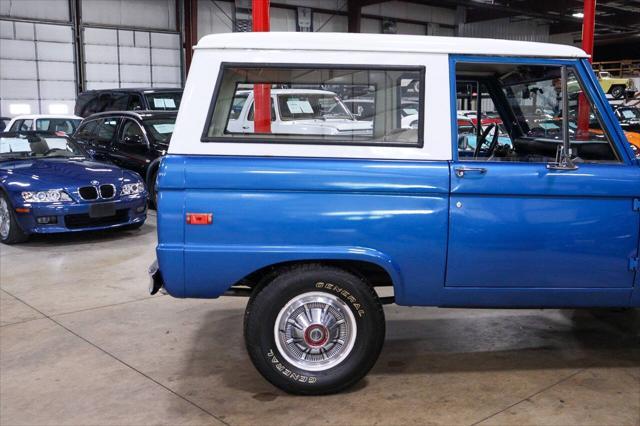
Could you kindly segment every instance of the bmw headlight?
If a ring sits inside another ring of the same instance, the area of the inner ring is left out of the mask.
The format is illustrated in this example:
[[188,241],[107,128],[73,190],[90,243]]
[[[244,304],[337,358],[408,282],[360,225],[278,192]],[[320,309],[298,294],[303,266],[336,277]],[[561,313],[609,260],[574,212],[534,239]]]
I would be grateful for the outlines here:
[[128,183],[123,185],[122,188],[122,195],[136,195],[141,193],[144,192],[145,188],[143,183],[141,182],[136,182],[134,183]]
[[26,191],[21,193],[24,201],[33,203],[48,202],[73,201],[68,194],[62,190],[48,190],[46,191]]

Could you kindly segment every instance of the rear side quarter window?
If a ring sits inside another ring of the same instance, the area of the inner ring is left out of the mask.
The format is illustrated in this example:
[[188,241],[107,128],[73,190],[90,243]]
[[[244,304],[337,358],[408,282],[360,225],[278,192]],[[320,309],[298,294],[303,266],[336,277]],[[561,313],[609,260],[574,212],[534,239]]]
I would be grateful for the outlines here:
[[[274,66],[246,64],[223,64],[202,138],[202,142],[286,143],[422,147],[424,130],[423,116],[424,94],[424,67],[384,67],[308,65]],[[366,103],[372,112],[366,117],[355,116],[347,105],[356,102]],[[269,120],[253,119],[261,105],[267,109],[260,114]],[[406,104],[414,106],[407,114]]]

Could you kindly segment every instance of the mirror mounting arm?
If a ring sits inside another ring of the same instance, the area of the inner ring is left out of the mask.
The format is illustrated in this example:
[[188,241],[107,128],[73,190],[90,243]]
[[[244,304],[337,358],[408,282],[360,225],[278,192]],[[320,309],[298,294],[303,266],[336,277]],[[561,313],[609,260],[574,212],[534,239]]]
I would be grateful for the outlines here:
[[562,65],[561,70],[562,100],[562,126],[563,144],[558,151],[555,162],[547,164],[547,169],[552,170],[562,170],[566,171],[577,170],[578,166],[573,161],[572,156],[573,154],[570,141],[569,122],[569,108],[568,85],[568,74],[567,65]]

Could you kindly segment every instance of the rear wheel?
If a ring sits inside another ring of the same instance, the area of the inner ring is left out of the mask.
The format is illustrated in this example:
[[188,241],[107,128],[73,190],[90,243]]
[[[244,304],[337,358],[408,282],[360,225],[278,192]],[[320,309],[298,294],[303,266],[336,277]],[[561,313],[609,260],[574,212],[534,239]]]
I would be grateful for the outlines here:
[[625,88],[624,86],[613,86],[610,91],[610,95],[611,94],[613,98],[618,99],[622,98],[624,96]]
[[245,314],[245,344],[256,369],[270,382],[288,393],[312,395],[335,393],[356,383],[373,367],[381,351],[385,332],[384,314],[377,296],[371,287],[361,279],[341,269],[316,265],[294,267],[279,275],[252,295]]
[[14,213],[10,203],[6,195],[0,192],[0,241],[5,244],[13,244],[26,241],[28,238],[28,234],[24,233],[18,224]]

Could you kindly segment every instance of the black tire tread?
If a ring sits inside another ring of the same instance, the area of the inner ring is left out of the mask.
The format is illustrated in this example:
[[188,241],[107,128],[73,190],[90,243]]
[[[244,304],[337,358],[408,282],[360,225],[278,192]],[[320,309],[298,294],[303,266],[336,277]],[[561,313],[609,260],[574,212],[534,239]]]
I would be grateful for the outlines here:
[[248,329],[250,317],[254,313],[255,303],[266,289],[277,291],[275,279],[278,278],[285,282],[286,277],[308,272],[330,273],[344,276],[345,278],[359,283],[358,287],[369,296],[376,314],[381,319],[380,330],[380,339],[375,350],[369,353],[365,362],[359,365],[359,371],[349,380],[334,384],[336,385],[312,389],[303,389],[296,387],[294,383],[279,383],[264,374],[265,379],[275,386],[291,394],[306,395],[324,395],[333,394],[352,386],[364,377],[374,365],[381,351],[385,333],[384,320],[384,310],[374,289],[365,279],[341,268],[319,263],[307,263],[282,267],[267,275],[255,288],[246,307],[243,326],[246,346],[252,362],[256,366],[263,361],[257,353],[249,349],[251,345],[248,339]]
[[3,198],[6,202],[9,209],[10,223],[10,231],[8,237],[0,242],[9,245],[20,243],[27,241],[30,236],[22,230],[18,224],[13,208],[10,201],[4,192],[0,191],[0,198]]

